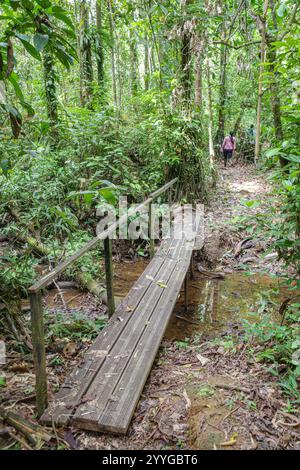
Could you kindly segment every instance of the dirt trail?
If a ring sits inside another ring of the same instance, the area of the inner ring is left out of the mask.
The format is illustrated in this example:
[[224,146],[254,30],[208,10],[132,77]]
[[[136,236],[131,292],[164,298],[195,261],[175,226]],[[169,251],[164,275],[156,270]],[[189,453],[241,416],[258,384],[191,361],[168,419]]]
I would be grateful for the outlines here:
[[[252,242],[238,252],[237,248],[240,241],[249,235],[230,220],[237,216],[244,216],[250,210],[244,205],[245,200],[262,199],[263,203],[256,211],[267,210],[270,189],[264,177],[258,175],[254,168],[236,166],[221,171],[218,188],[206,212],[207,231],[205,247],[195,261],[208,269],[219,270],[226,274],[226,281],[208,281],[198,272],[190,287],[191,313],[182,320],[182,298],[178,301],[174,314],[135,413],[127,436],[123,437],[85,432],[74,429],[69,430],[66,439],[78,448],[95,449],[276,449],[299,448],[300,438],[295,416],[291,416],[285,412],[285,401],[277,387],[274,377],[267,373],[261,364],[249,359],[247,347],[240,339],[242,334],[240,319],[243,309],[250,304],[255,309],[254,295],[264,288],[271,288],[272,279],[261,276],[264,271],[283,275],[284,269],[274,255],[262,258],[270,243],[266,240],[253,238]],[[33,403],[15,405],[16,390],[31,386],[33,381],[32,364],[27,364],[27,373],[7,374],[7,388],[8,405],[13,406],[26,416],[33,416]],[[144,261],[119,266],[115,274],[117,295],[125,295],[144,267]],[[75,355],[63,366],[58,364],[49,370],[49,380],[53,391],[63,381],[66,371],[73,367],[80,355]],[[245,268],[257,273],[255,278],[238,277]],[[204,306],[203,321],[199,320],[199,305]],[[207,308],[207,297],[212,301]],[[95,318],[95,305],[91,318]]]
[[[229,272],[236,270],[244,270],[247,264],[252,272],[265,272],[279,275],[286,274],[282,264],[277,258],[276,253],[264,253],[269,249],[270,241],[256,235],[256,226],[248,223],[246,231],[243,226],[243,218],[250,215],[267,213],[272,196],[271,187],[268,183],[265,174],[260,174],[253,166],[237,166],[220,169],[220,177],[217,190],[206,210],[206,240],[204,250],[204,258],[210,266],[219,268]],[[236,256],[234,249],[240,241],[249,237],[253,239],[246,244],[244,249]],[[255,202],[251,208],[246,205],[251,201],[260,201],[259,205]]]

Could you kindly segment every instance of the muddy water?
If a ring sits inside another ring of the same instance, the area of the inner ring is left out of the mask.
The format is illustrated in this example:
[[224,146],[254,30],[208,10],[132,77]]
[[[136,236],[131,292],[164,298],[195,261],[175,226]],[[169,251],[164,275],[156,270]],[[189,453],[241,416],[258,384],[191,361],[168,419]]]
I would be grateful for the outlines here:
[[[283,292],[279,285],[279,279],[264,274],[254,274],[250,276],[240,273],[227,274],[223,279],[212,279],[196,273],[194,279],[190,280],[188,292],[189,304],[188,313],[184,308],[184,295],[182,290],[178,299],[165,335],[167,339],[183,340],[199,332],[214,334],[229,326],[239,324],[243,318],[249,321],[257,321],[265,315],[266,311],[274,310],[274,321],[278,320],[276,313],[278,306],[283,295]],[[126,262],[115,266],[115,296],[124,298],[134,283],[142,273],[147,265],[147,260],[141,260],[134,262]]]
[[177,303],[166,333],[168,339],[175,338],[181,340],[196,333],[203,333],[216,334],[227,327],[240,324],[243,319],[250,321],[257,321],[265,315],[267,310],[273,314],[274,320],[278,319],[276,313],[276,305],[279,305],[282,292],[279,288],[279,280],[270,276],[259,274],[254,274],[250,276],[240,273],[227,274],[223,279],[212,279],[199,275],[189,282],[189,305],[188,312],[184,312],[184,305],[183,292]]

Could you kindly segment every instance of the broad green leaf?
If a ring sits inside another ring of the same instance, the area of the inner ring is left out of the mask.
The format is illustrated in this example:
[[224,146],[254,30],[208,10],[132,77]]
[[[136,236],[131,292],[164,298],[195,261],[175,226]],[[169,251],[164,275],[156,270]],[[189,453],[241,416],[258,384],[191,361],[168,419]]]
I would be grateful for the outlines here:
[[27,110],[29,116],[34,116],[35,112],[32,106],[27,102],[23,100],[20,100],[20,103],[23,108]]
[[73,63],[73,58],[64,50],[62,46],[57,46],[55,49],[55,54],[61,63],[68,69],[70,69],[70,65],[74,64]]
[[24,97],[22,91],[20,87],[17,79],[17,75],[13,73],[12,73],[9,78],[10,83],[13,85],[15,92],[20,101],[24,101]]
[[98,190],[99,194],[108,202],[112,204],[114,204],[116,201],[116,199],[113,188],[106,187]]
[[22,43],[24,47],[31,56],[38,60],[41,60],[41,57],[39,52],[27,39],[23,39],[25,35],[20,35],[19,33],[15,33],[16,37],[18,37]]
[[51,2],[48,0],[36,0],[36,1],[41,7],[46,9],[47,8],[51,7]]
[[277,155],[279,155],[281,150],[280,148],[274,148],[267,150],[265,153],[266,157],[271,157]]
[[52,10],[52,15],[64,22],[67,25],[72,29],[74,29],[74,26],[72,21],[71,20],[62,9],[58,7],[54,7]]

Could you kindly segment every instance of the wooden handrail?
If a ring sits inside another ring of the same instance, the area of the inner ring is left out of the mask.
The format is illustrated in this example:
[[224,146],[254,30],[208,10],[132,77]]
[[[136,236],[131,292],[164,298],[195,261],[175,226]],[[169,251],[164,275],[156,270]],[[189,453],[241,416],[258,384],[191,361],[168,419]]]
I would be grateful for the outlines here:
[[60,263],[50,272],[34,283],[29,289],[31,312],[32,340],[36,382],[36,399],[37,415],[40,417],[45,410],[48,402],[47,391],[46,357],[44,331],[41,290],[51,283],[55,278],[74,262],[96,246],[100,241],[104,242],[105,267],[106,277],[106,286],[108,301],[108,312],[110,317],[114,311],[113,279],[111,239],[108,237],[116,230],[118,226],[127,221],[129,217],[144,209],[145,207],[150,206],[150,253],[152,257],[154,253],[154,241],[151,236],[152,232],[152,214],[151,205],[153,200],[175,184],[178,178],[175,178],[161,188],[155,191],[142,203],[135,207],[129,208],[128,212],[102,232],[88,242],[75,253]]
[[108,229],[105,230],[89,241],[75,253],[60,263],[50,272],[34,283],[29,289],[29,293],[35,293],[39,291],[43,288],[50,284],[53,280],[73,263],[84,255],[90,250],[94,248],[99,242],[109,237],[109,235],[113,233],[122,223],[127,221],[128,217],[138,212],[148,205],[157,197],[163,193],[173,185],[174,185],[178,178],[175,178],[161,188],[154,192],[142,203],[136,207],[132,208],[129,208],[128,213],[120,218],[119,220],[110,225]]

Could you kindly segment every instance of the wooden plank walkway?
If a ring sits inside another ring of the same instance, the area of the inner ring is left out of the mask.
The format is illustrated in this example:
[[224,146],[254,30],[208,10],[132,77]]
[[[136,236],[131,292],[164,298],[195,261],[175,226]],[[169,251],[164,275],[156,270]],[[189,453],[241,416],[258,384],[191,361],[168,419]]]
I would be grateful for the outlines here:
[[71,373],[40,420],[46,424],[67,425],[75,425],[83,429],[103,432],[126,433],[159,347],[190,264],[195,240],[186,238],[184,239],[169,239],[164,241],[154,257],[124,300],[119,306],[106,327],[100,334],[84,356],[81,362]]

